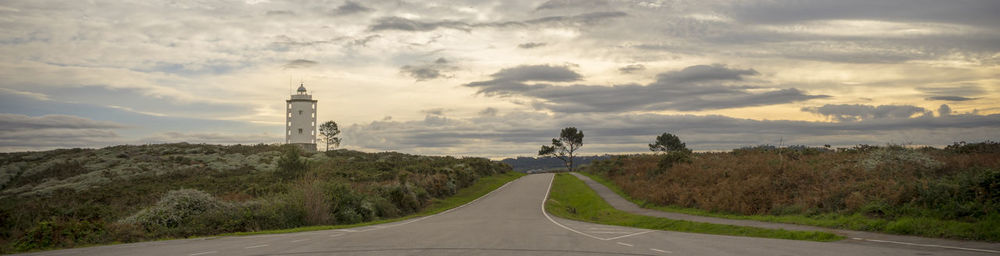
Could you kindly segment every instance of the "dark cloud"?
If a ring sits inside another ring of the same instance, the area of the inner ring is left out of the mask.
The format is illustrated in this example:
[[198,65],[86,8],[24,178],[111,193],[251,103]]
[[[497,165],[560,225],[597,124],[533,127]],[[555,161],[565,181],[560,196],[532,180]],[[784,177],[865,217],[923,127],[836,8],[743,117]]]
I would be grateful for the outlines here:
[[440,28],[448,28],[468,31],[469,24],[457,21],[444,21],[428,22],[416,21],[400,17],[383,17],[376,20],[374,24],[369,27],[370,31],[396,30],[403,31],[431,31]]
[[471,23],[460,21],[449,20],[435,21],[418,21],[396,16],[384,17],[378,19],[369,27],[369,31],[380,31],[389,30],[418,32],[425,31],[432,31],[441,28],[446,28],[467,31],[477,27],[488,27],[501,28],[515,26],[540,25],[551,25],[574,26],[594,25],[610,19],[628,16],[627,12],[611,11],[609,12],[594,12],[568,16],[549,16],[540,18],[521,21],[510,21],[475,23]]
[[488,107],[477,113],[481,116],[496,116],[498,113],[498,109],[492,107]]
[[942,104],[939,108],[938,110],[939,116],[947,116],[952,114],[952,111],[950,107],[946,104]]
[[690,111],[780,104],[829,97],[825,95],[810,95],[795,88],[777,89],[761,92],[750,91],[764,89],[753,86],[737,86],[730,83],[742,81],[744,76],[754,76],[760,74],[752,69],[732,69],[721,64],[691,66],[681,70],[662,73],[658,75],[656,81],[648,85],[628,84],[605,86],[576,84],[564,86],[557,86],[543,82],[569,82],[581,80],[580,75],[564,66],[550,66],[546,65],[526,66],[504,69],[492,75],[492,80],[468,83],[464,86],[479,88],[478,93],[494,96],[522,96],[535,99],[531,105],[537,109],[545,109],[558,112],[607,112],[673,110]]
[[924,100],[949,101],[969,101],[978,99],[970,96],[984,95],[987,92],[980,86],[972,84],[966,84],[962,85],[949,87],[918,87],[917,89],[929,95]]
[[127,128],[127,126],[113,122],[99,121],[68,115],[46,115],[37,117],[15,114],[0,114],[0,151],[27,150],[41,148],[64,147],[75,147],[99,145],[108,145],[121,140],[114,130],[118,129]]
[[728,13],[738,20],[745,22],[760,23],[794,23],[807,21],[844,19],[861,20],[875,20],[905,22],[930,22],[967,24],[988,27],[1000,27],[1000,20],[996,19],[996,13],[1000,12],[1000,2],[988,0],[970,0],[957,2],[926,0],[899,0],[877,1],[858,0],[820,1],[779,0],[763,2],[756,1],[733,5]]
[[439,116],[444,115],[445,109],[441,108],[431,108],[433,109],[428,109],[422,110],[420,111],[426,115],[435,115]]
[[374,11],[372,9],[364,6],[358,3],[351,1],[347,1],[343,4],[330,12],[334,15],[349,15],[358,13]]
[[46,115],[38,117],[27,116],[25,115],[0,113],[0,132],[20,130],[41,129],[111,129],[124,128],[127,126],[111,122],[99,121],[68,115]]
[[621,73],[627,74],[645,70],[646,68],[644,65],[640,64],[632,64],[624,66],[618,69]]
[[417,81],[422,81],[431,80],[439,78],[450,78],[453,76],[445,72],[456,70],[458,66],[451,65],[447,59],[443,58],[439,58],[431,63],[429,63],[414,65],[405,65],[400,68],[400,72],[413,78]]
[[819,107],[812,107],[802,108],[802,111],[819,114],[840,122],[849,121],[856,121],[891,118],[909,118],[917,114],[929,114],[928,110],[920,107],[905,105],[881,105],[877,106],[857,104],[829,104]]
[[924,99],[929,100],[950,101],[966,101],[975,100],[979,98],[972,98],[960,96],[931,96]]
[[547,45],[547,43],[533,42],[529,42],[527,43],[523,43],[518,45],[519,48],[528,49],[540,47]]
[[284,65],[283,67],[287,69],[291,69],[308,68],[314,66],[318,64],[318,62],[304,59],[297,59],[289,62]]
[[285,10],[270,10],[272,11],[267,11],[266,14],[268,16],[290,16],[295,15],[295,13],[291,11]]
[[536,8],[536,10],[554,9],[573,8],[590,8],[609,7],[609,3],[605,0],[550,0],[543,3]]

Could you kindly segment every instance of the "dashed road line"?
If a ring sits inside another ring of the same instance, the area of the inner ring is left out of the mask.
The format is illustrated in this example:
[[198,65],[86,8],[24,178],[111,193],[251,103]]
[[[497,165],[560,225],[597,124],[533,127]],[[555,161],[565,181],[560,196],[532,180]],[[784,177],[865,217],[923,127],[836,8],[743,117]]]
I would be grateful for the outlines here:
[[300,240],[294,240],[290,242],[292,243],[296,243],[311,240],[309,239],[298,239]]
[[345,235],[342,233],[338,233],[340,234],[333,234],[329,236],[331,237],[337,237]]
[[665,253],[672,253],[672,251],[661,250],[659,249],[651,248],[649,249],[656,252]]
[[994,250],[983,249],[971,248],[960,247],[940,245],[928,244],[924,244],[904,242],[892,241],[871,239],[859,238],[856,237],[852,240],[869,241],[869,242],[888,243],[913,246],[930,247],[939,248],[960,250],[993,253],[1000,253],[1000,251]]
[[256,245],[252,246],[244,247],[246,249],[250,249],[263,247],[270,246],[267,244],[262,244],[260,245]]
[[218,252],[216,251],[208,251],[204,252],[201,252],[197,253],[189,254],[189,256],[196,256],[200,255],[213,254]]
[[634,245],[626,243],[621,242],[617,242],[617,244],[630,247],[633,247]]

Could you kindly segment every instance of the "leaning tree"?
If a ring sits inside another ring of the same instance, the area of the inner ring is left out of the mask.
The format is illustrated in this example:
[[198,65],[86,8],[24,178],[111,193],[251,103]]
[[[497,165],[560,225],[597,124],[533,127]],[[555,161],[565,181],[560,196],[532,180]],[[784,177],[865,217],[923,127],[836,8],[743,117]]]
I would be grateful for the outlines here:
[[573,171],[574,152],[583,146],[583,142],[584,134],[575,127],[567,127],[562,130],[559,139],[553,138],[550,146],[542,145],[538,153],[539,156],[553,156],[563,160],[569,172]]

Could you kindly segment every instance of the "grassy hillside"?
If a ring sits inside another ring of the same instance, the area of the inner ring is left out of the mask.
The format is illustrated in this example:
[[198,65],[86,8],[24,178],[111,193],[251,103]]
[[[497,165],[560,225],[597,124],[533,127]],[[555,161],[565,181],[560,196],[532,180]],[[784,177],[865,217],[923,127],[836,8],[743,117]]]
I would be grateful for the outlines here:
[[710,216],[794,223],[840,228],[948,238],[1000,241],[1000,143],[985,142],[969,144],[956,144],[943,149],[928,148],[914,149],[897,146],[876,147],[864,145],[849,149],[833,150],[800,147],[788,148],[758,147],[741,149],[725,153],[696,153],[689,160],[664,165],[663,156],[653,155],[623,156],[593,163],[587,172],[605,179],[632,200],[651,208]]
[[366,153],[344,150],[307,154],[294,148],[271,145],[242,146],[194,145],[181,143],[143,146],[119,146],[100,149],[74,149],[0,154],[0,253],[105,243],[292,228],[319,225],[338,225],[396,218],[424,210],[485,177],[510,171],[510,166],[479,158],[430,157],[393,153]]

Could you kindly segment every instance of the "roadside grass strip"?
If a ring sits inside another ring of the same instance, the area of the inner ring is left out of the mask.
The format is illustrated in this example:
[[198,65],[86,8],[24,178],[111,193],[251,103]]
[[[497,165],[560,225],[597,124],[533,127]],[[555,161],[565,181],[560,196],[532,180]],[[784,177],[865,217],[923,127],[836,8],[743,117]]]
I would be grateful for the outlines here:
[[475,200],[525,175],[525,174],[518,172],[511,171],[503,174],[499,174],[481,178],[473,185],[459,190],[455,195],[447,198],[435,201],[429,206],[417,213],[402,217],[390,219],[386,219],[360,223],[343,225],[325,225],[300,227],[288,229],[268,230],[252,232],[240,232],[215,235],[216,236],[240,236],[266,234],[276,234],[289,233],[350,228],[368,226],[395,222],[433,215],[458,207]]
[[845,238],[828,232],[808,231],[792,231],[781,229],[770,229],[719,224],[686,221],[632,214],[614,208],[601,198],[581,180],[569,174],[561,173],[556,174],[545,208],[549,213],[562,218],[602,224],[671,231],[725,235],[755,237],[828,242],[844,239]]

